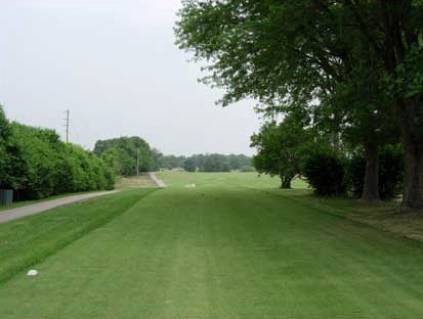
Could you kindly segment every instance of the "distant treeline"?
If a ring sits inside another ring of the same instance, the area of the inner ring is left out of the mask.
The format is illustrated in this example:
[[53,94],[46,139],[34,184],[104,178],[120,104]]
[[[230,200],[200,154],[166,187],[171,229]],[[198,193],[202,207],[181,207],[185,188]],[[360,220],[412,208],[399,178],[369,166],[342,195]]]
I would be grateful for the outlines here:
[[72,144],[67,144],[61,141],[58,134],[54,130],[31,127],[14,122],[10,123],[6,117],[0,105],[0,189],[14,189],[15,199],[22,200],[44,198],[53,195],[74,192],[108,189],[114,188],[114,174],[108,167],[106,163],[92,153]]
[[184,156],[164,155],[157,150],[153,148],[143,139],[139,137],[121,137],[117,138],[97,141],[93,152],[98,156],[102,158],[107,165],[112,168],[115,174],[121,176],[136,176],[138,167],[139,172],[155,171],[161,169],[183,169],[191,172],[195,171],[212,172],[226,172],[234,170],[250,171],[255,169],[252,166],[252,160],[250,157],[243,155],[202,154],[194,155],[188,157]]
[[158,160],[160,155],[158,151],[152,149],[148,143],[143,139],[139,137],[121,137],[117,138],[97,141],[93,152],[98,156],[102,158],[113,170],[116,175],[123,176],[135,176],[137,173],[137,169],[140,172],[145,172],[159,170]]
[[158,159],[159,161],[158,166],[163,169],[171,169],[182,168],[187,171],[192,172],[196,171],[207,172],[227,172],[235,170],[246,171],[254,171],[251,158],[245,155],[238,155],[232,154],[228,155],[218,154],[198,154],[187,157],[183,156],[164,155],[160,155]]

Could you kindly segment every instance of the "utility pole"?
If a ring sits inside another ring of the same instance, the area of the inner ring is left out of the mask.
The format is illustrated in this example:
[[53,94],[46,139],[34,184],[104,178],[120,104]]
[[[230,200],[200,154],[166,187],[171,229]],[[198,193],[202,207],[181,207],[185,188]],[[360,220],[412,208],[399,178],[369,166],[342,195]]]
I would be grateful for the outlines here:
[[65,125],[66,129],[66,143],[69,143],[69,139],[70,123],[70,111],[69,109],[67,110],[66,111]]
[[139,167],[140,163],[140,150],[138,147],[137,154],[137,164],[136,171],[138,177],[140,173]]

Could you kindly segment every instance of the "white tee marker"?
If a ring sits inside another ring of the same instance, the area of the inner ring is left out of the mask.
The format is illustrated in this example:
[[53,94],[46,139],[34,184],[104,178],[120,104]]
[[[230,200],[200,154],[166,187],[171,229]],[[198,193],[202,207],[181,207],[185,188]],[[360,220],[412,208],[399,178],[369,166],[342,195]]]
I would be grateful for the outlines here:
[[32,269],[27,272],[27,276],[32,277],[34,277],[38,275],[38,271],[34,269]]

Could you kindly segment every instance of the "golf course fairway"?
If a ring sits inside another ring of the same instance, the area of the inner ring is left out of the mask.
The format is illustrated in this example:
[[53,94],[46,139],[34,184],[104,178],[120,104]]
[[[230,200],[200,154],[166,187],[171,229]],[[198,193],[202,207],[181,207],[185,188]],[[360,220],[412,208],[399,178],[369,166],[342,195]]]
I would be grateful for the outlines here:
[[[301,200],[301,189],[280,190],[278,180],[251,173],[189,173],[167,172],[157,174],[167,184],[167,188],[147,193],[140,189],[139,201],[133,199],[137,190],[123,191],[112,196],[116,202],[124,195],[127,202],[116,216],[32,265],[40,273],[35,277],[28,277],[24,269],[0,283],[0,319],[95,319],[171,319],[175,318],[246,319],[364,319],[423,319],[423,245],[337,216]],[[40,223],[55,211],[31,218],[31,222]],[[74,207],[98,204],[111,199],[100,198]],[[41,236],[48,236],[52,228],[47,227]],[[72,214],[72,210],[68,208],[60,214]],[[300,188],[305,186],[299,180],[295,185]],[[105,212],[111,204],[100,206]],[[13,222],[16,227],[25,220]]]

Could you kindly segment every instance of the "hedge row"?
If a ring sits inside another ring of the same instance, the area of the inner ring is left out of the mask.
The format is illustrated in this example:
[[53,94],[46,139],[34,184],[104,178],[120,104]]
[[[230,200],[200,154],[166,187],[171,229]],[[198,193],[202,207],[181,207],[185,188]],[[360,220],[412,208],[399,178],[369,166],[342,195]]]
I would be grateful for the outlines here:
[[113,173],[100,158],[78,146],[63,143],[56,132],[52,130],[31,127],[17,123],[8,123],[0,108],[0,188],[15,190],[15,200],[39,199],[54,195],[66,193],[108,189],[112,189],[114,184],[114,177]]

